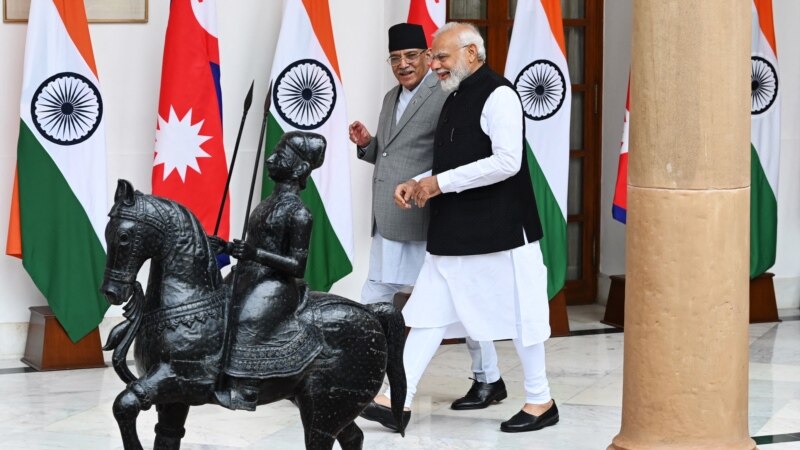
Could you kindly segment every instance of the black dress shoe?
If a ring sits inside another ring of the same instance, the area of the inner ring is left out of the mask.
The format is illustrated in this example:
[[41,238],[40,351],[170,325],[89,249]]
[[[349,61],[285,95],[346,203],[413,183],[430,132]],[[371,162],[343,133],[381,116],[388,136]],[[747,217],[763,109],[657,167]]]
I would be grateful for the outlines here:
[[555,425],[559,420],[559,413],[554,400],[552,406],[546,411],[539,416],[532,415],[522,410],[520,411],[507,421],[501,423],[501,431],[506,432],[522,432],[538,430],[550,426]]
[[465,396],[454,401],[451,405],[452,410],[463,410],[482,409],[487,407],[495,401],[499,402],[507,397],[507,393],[505,385],[502,378],[493,383],[484,383],[473,379],[473,384]]
[[[399,431],[399,427],[394,418],[391,409],[372,401],[367,406],[361,413],[360,416],[364,419],[377,422],[390,429],[395,431]],[[409,424],[411,412],[409,411],[403,411],[404,428]]]

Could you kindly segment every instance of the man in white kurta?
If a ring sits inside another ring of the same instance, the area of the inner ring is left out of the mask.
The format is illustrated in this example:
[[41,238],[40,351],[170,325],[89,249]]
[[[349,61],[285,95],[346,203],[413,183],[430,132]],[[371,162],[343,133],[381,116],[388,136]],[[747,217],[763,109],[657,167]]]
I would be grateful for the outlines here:
[[[404,361],[408,382],[407,408],[411,407],[417,384],[443,338],[468,336],[475,340],[512,339],[523,366],[526,401],[520,412],[501,424],[501,431],[512,432],[537,430],[558,423],[558,410],[550,395],[545,369],[544,342],[550,334],[546,286],[546,272],[538,242],[542,233],[523,150],[523,115],[519,98],[508,82],[485,67],[485,52],[482,39],[473,26],[451,23],[439,29],[434,40],[432,69],[436,71],[444,89],[452,92],[445,103],[437,128],[433,175],[419,177],[397,186],[395,202],[405,209],[425,205],[431,198],[433,218],[429,227],[427,253],[414,291],[403,312],[407,325],[412,328],[406,342]],[[529,195],[533,211],[519,212],[519,207]],[[388,399],[377,397],[376,403],[385,404]]]

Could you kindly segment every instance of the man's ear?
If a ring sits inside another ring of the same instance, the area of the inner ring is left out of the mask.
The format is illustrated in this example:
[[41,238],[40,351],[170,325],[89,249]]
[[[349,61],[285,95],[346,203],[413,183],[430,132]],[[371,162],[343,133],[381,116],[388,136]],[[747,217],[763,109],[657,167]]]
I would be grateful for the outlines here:
[[310,174],[311,170],[309,162],[300,160],[295,166],[293,173],[295,177],[299,179],[304,177]]

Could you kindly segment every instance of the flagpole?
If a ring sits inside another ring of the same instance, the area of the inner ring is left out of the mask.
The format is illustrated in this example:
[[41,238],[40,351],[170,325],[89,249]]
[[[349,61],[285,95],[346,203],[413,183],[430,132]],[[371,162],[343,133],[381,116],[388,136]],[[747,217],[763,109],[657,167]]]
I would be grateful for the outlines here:
[[240,124],[228,174],[222,197],[216,222],[213,234],[217,235],[229,190],[229,188],[237,156],[241,138],[247,115],[252,102],[254,84],[253,80],[244,102],[243,113]]

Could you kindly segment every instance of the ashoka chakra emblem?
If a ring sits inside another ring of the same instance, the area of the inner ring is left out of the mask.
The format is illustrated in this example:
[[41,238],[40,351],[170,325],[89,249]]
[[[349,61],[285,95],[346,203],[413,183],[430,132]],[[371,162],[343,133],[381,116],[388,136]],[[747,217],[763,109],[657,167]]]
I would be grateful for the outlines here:
[[103,109],[102,100],[98,89],[90,80],[80,74],[69,72],[63,72],[50,77],[43,82],[34,93],[31,104],[31,115],[35,126],[41,135],[51,142],[61,145],[74,145],[82,142],[91,137],[98,127],[102,118]]
[[760,114],[768,110],[772,105],[777,97],[778,89],[778,80],[777,73],[774,66],[764,58],[756,56],[751,56],[751,114],[756,115]]
[[333,76],[328,68],[316,60],[310,59],[304,59],[295,62],[286,67],[277,78],[273,92],[273,102],[280,117],[294,127],[303,130],[308,130],[317,128],[326,122],[330,116],[336,103],[336,90]]
[[566,81],[564,75],[557,65],[547,60],[535,60],[520,71],[514,84],[521,98],[524,114],[528,118],[535,121],[544,120],[554,115],[561,107],[566,96]]

